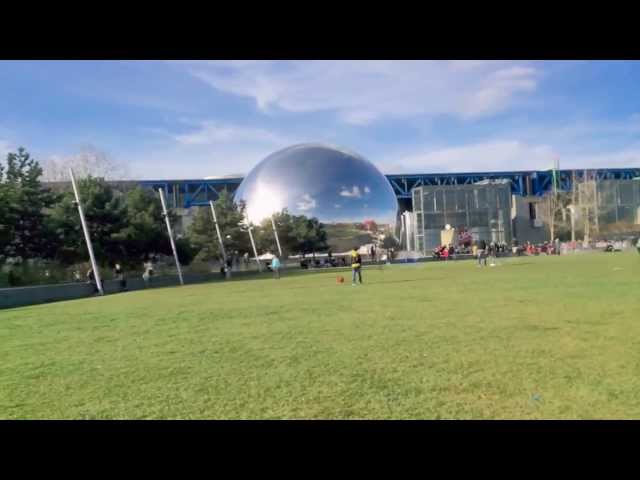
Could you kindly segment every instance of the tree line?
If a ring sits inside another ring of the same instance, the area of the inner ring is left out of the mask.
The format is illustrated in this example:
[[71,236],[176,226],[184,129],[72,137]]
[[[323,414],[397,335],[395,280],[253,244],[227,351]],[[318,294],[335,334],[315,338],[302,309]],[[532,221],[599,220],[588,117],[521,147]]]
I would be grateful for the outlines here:
[[[8,153],[4,164],[0,163],[0,264],[8,259],[44,259],[56,261],[63,265],[86,262],[88,255],[73,192],[70,188],[61,192],[54,192],[42,182],[43,168],[23,147],[16,152]],[[172,254],[157,192],[138,187],[126,192],[118,191],[102,177],[91,176],[91,172],[83,172],[89,175],[77,181],[97,261],[105,266],[117,262],[129,266],[138,266],[150,256]],[[273,216],[284,255],[320,251],[327,248],[327,236],[323,226],[317,219],[293,215],[285,211]],[[181,264],[188,265],[195,259],[208,261],[221,259],[221,254],[210,209],[201,206],[195,215],[194,222],[185,234],[175,240]],[[232,194],[224,190],[214,204],[226,251],[253,254],[245,223],[245,205],[234,203]],[[253,233],[259,253],[267,251],[277,252],[271,221],[267,219],[263,224],[253,226]],[[170,212],[170,219],[174,224],[178,217]]]

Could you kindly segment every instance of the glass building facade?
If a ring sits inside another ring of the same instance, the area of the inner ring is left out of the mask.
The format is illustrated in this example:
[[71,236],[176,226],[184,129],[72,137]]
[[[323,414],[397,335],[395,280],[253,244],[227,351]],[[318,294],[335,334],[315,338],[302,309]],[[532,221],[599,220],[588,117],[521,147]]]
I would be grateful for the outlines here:
[[511,190],[510,183],[489,184],[426,186],[417,187],[412,192],[413,210],[416,218],[415,241],[416,250],[425,254],[441,244],[441,232],[447,224],[459,231],[463,230],[470,233],[474,241],[484,240],[487,242],[510,243],[512,238],[511,219]]
[[640,179],[636,180],[608,180],[597,182],[596,186],[597,194],[597,218],[600,228],[606,231],[608,226],[616,226],[620,229],[624,229],[637,230],[637,225],[640,224]]

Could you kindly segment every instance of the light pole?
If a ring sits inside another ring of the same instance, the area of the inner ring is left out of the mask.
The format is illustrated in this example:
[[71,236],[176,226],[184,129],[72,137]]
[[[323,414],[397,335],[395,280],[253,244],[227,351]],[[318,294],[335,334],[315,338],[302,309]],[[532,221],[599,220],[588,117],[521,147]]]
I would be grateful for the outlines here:
[[73,172],[71,168],[69,170],[70,175],[75,197],[75,202],[77,206],[85,238],[86,245],[88,250],[96,284],[98,290],[100,295],[104,295],[102,284],[91,241],[82,206],[80,197]]
[[158,191],[160,196],[163,213],[165,220],[168,232],[173,253],[176,265],[180,283],[182,285],[184,285],[180,262],[177,254],[177,250],[174,242],[172,230],[165,202],[163,189],[161,187]]
[[571,230],[571,242],[575,242],[575,206],[573,205],[569,205],[566,210],[569,210],[570,214]]
[[217,235],[219,241],[224,263],[224,268],[226,273],[226,277],[230,279],[231,271],[227,267],[227,258],[221,234],[216,215],[213,201],[210,200],[209,202],[212,213],[214,224],[216,229]]
[[247,217],[245,217],[245,221],[252,246],[254,252],[254,256],[257,263],[259,272],[263,271],[262,270],[262,266],[258,257],[257,252],[257,251],[252,233],[252,228],[250,223]]
[[280,258],[282,258],[282,252],[276,227],[274,219],[272,214],[271,219],[272,226],[274,233]]

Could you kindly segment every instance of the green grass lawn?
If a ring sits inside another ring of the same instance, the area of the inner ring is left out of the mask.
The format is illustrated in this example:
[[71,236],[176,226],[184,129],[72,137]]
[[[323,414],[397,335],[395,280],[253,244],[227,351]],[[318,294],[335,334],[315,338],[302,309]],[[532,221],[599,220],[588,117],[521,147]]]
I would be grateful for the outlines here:
[[480,269],[472,262],[413,264],[363,270],[364,286],[351,287],[347,272],[345,284],[337,285],[335,272],[288,275],[279,281],[266,278],[151,290],[0,311],[0,418],[369,418],[460,419],[491,418],[640,418],[640,255],[632,253],[505,259],[499,267]]

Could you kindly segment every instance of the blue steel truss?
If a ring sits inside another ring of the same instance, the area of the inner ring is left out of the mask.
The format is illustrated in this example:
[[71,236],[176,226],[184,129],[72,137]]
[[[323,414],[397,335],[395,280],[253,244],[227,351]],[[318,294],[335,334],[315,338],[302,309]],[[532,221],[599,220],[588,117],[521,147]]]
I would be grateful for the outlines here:
[[[407,174],[394,174],[386,175],[398,199],[411,199],[411,189],[423,185],[466,185],[485,180],[494,180],[505,179],[510,180],[512,193],[521,196],[541,196],[553,188],[553,171],[517,171],[495,172]],[[163,188],[169,203],[173,208],[188,208],[192,206],[206,206],[210,200],[215,201],[223,189],[233,193],[242,181],[241,176],[233,178],[189,180],[147,180],[138,182],[140,186],[156,190]],[[592,169],[586,171],[588,177],[597,180],[631,179],[640,177],[640,168],[633,168]],[[574,171],[577,180],[583,180],[585,170],[559,170],[557,174],[559,190],[571,191]]]
[[[431,186],[438,185],[466,185],[485,180],[493,180],[506,179],[511,181],[511,189],[513,194],[524,196],[530,195],[541,196],[553,188],[553,171],[518,171],[496,172],[457,173],[435,174],[398,174],[386,175],[398,198],[411,198],[411,189],[423,185]],[[588,178],[598,180],[632,179],[640,176],[640,168],[616,168],[612,169],[594,169],[586,171]],[[585,170],[559,170],[557,174],[559,190],[569,191],[572,187],[574,171],[576,180],[580,181],[584,178]]]
[[228,190],[231,194],[235,191],[241,182],[243,178],[225,178],[223,179],[176,180],[147,180],[138,182],[141,187],[157,190],[161,188],[164,189],[165,196],[172,208],[189,208],[192,206],[207,206],[210,200],[214,201],[218,199],[219,195],[223,190]]

